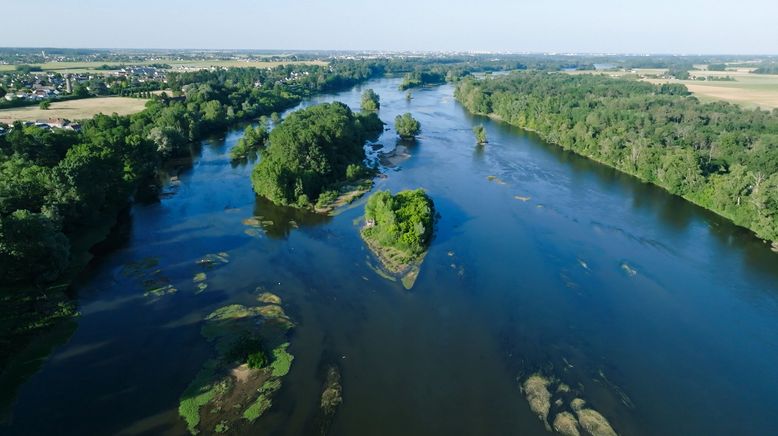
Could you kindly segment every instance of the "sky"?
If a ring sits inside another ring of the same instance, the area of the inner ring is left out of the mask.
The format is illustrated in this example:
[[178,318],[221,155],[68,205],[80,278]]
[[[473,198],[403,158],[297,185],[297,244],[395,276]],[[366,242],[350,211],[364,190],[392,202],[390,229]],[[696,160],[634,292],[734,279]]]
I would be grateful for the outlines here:
[[398,0],[389,1],[349,0],[139,0],[120,2],[85,0],[65,3],[51,0],[2,0],[0,27],[0,46],[7,47],[264,49],[417,51],[472,51],[590,53],[755,54],[778,54],[778,0],[742,0],[726,2],[707,0]]

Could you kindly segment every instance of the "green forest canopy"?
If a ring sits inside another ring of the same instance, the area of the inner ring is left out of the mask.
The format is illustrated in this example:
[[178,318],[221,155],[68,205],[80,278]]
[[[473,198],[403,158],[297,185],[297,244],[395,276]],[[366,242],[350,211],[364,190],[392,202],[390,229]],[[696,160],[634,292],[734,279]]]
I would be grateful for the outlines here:
[[630,79],[616,79],[602,76],[528,72],[485,80],[466,79],[458,84],[455,95],[471,112],[496,115],[512,124],[538,132],[546,140],[662,187],[754,231],[761,238],[778,241],[778,111],[771,112],[747,110],[725,102],[703,104],[689,94],[684,85],[674,84],[655,85]]
[[433,202],[423,189],[399,191],[396,195],[392,195],[390,191],[379,191],[370,196],[365,207],[365,220],[367,224],[362,231],[362,236],[384,247],[391,247],[399,250],[407,256],[408,260],[412,260],[425,252],[432,238],[435,211]]
[[336,102],[317,105],[292,113],[278,126],[271,131],[268,146],[263,152],[263,158],[255,167],[252,174],[252,183],[256,193],[278,204],[308,207],[316,203],[320,194],[337,184],[348,180],[356,166],[362,166],[365,156],[364,143],[368,138],[381,132],[383,125],[374,112],[355,114],[343,103]]

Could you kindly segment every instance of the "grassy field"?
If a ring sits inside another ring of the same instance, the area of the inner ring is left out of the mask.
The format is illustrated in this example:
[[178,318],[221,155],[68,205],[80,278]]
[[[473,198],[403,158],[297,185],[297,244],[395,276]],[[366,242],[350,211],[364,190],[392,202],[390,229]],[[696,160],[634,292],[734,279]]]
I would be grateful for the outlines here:
[[[662,79],[647,78],[642,79],[652,83],[678,83],[686,85],[689,90],[702,101],[709,101],[722,100],[737,104],[750,109],[758,108],[765,109],[771,109],[778,108],[778,75],[771,75],[751,74],[749,68],[738,68],[734,71],[690,71],[691,76],[710,76],[721,77],[728,76],[733,77],[736,81],[709,81]],[[639,76],[661,75],[665,73],[665,69],[637,69],[633,72],[621,71],[604,71],[600,73],[612,76],[641,75]],[[594,72],[588,71],[577,71],[572,74],[589,74]]]
[[123,97],[104,97],[102,98],[93,98],[60,102],[53,102],[49,110],[43,110],[36,106],[32,106],[0,110],[0,122],[9,124],[17,120],[28,121],[44,120],[50,118],[65,118],[71,120],[78,120],[90,118],[99,113],[108,114],[116,113],[120,115],[127,115],[142,111],[145,107],[146,100],[142,99]]
[[[271,61],[215,60],[203,60],[191,61],[169,60],[155,60],[151,61],[119,63],[117,62],[57,62],[40,64],[41,69],[45,71],[53,71],[63,73],[108,72],[104,70],[96,70],[96,68],[106,65],[114,67],[118,70],[121,65],[148,65],[158,63],[168,64],[174,69],[185,69],[189,70],[204,69],[212,67],[252,67],[265,68],[297,63],[304,64],[326,65],[327,63],[322,61],[281,62]],[[8,71],[12,71],[17,67],[14,65],[0,65],[0,72]]]

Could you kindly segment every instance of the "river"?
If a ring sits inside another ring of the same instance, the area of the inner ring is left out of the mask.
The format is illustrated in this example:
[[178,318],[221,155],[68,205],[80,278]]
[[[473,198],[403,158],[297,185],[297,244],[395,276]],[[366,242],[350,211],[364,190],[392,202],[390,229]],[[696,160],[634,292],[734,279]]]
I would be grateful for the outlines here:
[[[250,166],[230,166],[228,151],[243,133],[239,129],[203,142],[192,166],[159,204],[133,206],[127,233],[118,248],[98,258],[77,285],[81,316],[69,342],[56,348],[42,368],[19,388],[10,426],[0,427],[0,433],[14,435],[184,434],[187,428],[177,413],[179,397],[213,350],[200,334],[203,317],[224,304],[254,302],[258,285],[281,296],[288,314],[298,323],[289,348],[296,358],[272,409],[253,426],[254,434],[312,434],[310,422],[319,406],[322,364],[336,362],[342,370],[344,400],[331,426],[331,435],[549,434],[521,394],[520,382],[538,370],[573,387],[623,435],[775,434],[778,418],[774,397],[778,386],[778,255],[747,231],[655,187],[544,143],[533,134],[484,118],[471,116],[454,100],[452,85],[415,90],[410,101],[397,88],[400,79],[386,78],[341,93],[314,98],[303,105],[338,100],[358,109],[360,92],[370,86],[381,96],[380,118],[391,125],[397,113],[412,112],[424,131],[410,150],[411,157],[377,181],[377,189],[426,188],[440,214],[434,240],[412,291],[380,277],[366,264],[371,258],[358,235],[359,206],[328,219],[273,206],[255,198],[249,182]],[[152,256],[159,258],[159,267],[179,292],[159,298],[144,297],[142,286],[122,275],[123,265]],[[196,295],[192,282],[196,259],[213,252],[228,252],[231,262],[208,272],[208,290]],[[242,219],[259,214],[275,223],[258,236],[245,235]],[[490,144],[476,148],[471,128],[483,122]],[[378,140],[389,151],[397,142],[390,130]]]

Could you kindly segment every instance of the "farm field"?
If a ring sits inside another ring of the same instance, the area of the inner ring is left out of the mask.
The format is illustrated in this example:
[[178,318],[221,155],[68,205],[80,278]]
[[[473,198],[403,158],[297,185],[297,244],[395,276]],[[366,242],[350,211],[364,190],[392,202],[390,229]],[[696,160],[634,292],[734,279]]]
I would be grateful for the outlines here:
[[[692,76],[732,77],[736,81],[708,81],[647,78],[641,79],[653,83],[677,83],[684,84],[696,96],[703,101],[711,101],[722,100],[737,104],[749,109],[773,109],[778,108],[778,75],[751,74],[749,68],[739,68],[733,71],[704,71],[693,70],[689,72]],[[594,74],[599,73],[615,77],[630,76],[658,76],[665,73],[667,69],[636,69],[632,71],[604,71],[600,72],[584,71],[569,72],[573,74]]]
[[49,110],[43,110],[36,106],[32,106],[0,110],[0,123],[11,123],[18,120],[23,121],[33,121],[51,118],[63,118],[71,120],[77,120],[88,119],[99,113],[108,114],[116,113],[120,115],[128,115],[142,111],[145,107],[147,100],[143,99],[124,97],[102,97],[58,102],[53,102]]
[[[306,64],[325,65],[326,61],[245,61],[236,59],[232,60],[168,60],[162,59],[137,62],[128,62],[124,63],[118,62],[54,62],[41,64],[35,66],[40,66],[43,71],[52,71],[64,73],[108,72],[112,70],[97,70],[97,68],[106,65],[114,67],[118,70],[123,65],[146,65],[163,63],[169,65],[175,70],[179,69],[188,70],[206,69],[212,67],[246,67],[269,68],[289,64]],[[9,71],[13,71],[17,65],[0,65],[0,72]]]

